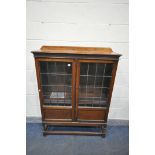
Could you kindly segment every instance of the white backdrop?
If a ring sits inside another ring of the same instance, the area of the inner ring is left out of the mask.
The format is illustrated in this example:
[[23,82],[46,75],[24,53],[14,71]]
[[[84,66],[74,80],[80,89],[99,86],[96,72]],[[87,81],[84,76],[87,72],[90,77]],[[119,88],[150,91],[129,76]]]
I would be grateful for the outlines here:
[[112,99],[111,107],[109,117],[111,119],[121,119],[128,120],[128,113],[129,109],[128,106],[129,102],[128,91],[128,76],[129,78],[128,69],[128,48],[129,44],[128,37],[128,5],[129,7],[128,0],[27,0],[27,36],[26,40],[27,44],[27,53],[26,51],[27,59],[26,71],[27,75],[26,84],[27,84],[26,91],[26,104],[27,108],[26,113],[27,116],[36,117],[40,117],[41,113],[40,114],[39,99],[37,89],[37,84],[33,56],[30,52],[34,50],[38,49],[43,45],[84,46],[111,47],[114,51],[122,54],[123,55],[120,59],[113,92]]

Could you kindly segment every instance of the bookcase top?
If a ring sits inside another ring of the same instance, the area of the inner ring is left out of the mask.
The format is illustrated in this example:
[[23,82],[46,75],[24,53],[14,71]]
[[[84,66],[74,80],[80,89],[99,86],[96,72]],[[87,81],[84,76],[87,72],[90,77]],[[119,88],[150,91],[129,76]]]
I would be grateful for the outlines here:
[[39,49],[41,50],[32,51],[32,53],[43,53],[41,54],[45,53],[58,54],[76,54],[91,55],[113,55],[120,56],[122,55],[114,52],[113,52],[111,48],[97,47],[86,47],[70,46],[43,46]]

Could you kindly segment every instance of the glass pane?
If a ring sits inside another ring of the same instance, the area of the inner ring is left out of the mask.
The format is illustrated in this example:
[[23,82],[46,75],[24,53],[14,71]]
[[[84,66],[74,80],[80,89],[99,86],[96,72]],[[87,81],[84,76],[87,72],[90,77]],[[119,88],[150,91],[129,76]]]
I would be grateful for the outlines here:
[[71,106],[72,100],[72,94],[71,96],[72,88],[72,63],[62,62],[40,62],[40,67],[41,83],[43,94],[44,105],[57,106]]
[[113,64],[93,63],[81,63],[80,66],[80,77],[79,96],[79,106],[98,107],[102,107],[107,106],[107,101],[111,78],[113,66]]

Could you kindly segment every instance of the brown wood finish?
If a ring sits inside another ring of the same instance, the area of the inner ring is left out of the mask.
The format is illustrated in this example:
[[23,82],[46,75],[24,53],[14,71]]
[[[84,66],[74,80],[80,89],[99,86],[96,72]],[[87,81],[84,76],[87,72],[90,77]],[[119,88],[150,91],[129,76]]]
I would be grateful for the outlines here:
[[84,60],[86,59],[82,60],[84,59],[79,59],[78,62],[83,63],[81,62],[88,63],[114,63],[114,61],[108,60],[97,60],[93,59],[95,60],[90,59]]
[[53,62],[73,62],[75,60],[71,59],[65,59],[64,57],[62,58],[51,58],[53,59],[49,58],[37,58],[38,61],[42,61]]
[[[103,108],[99,107],[93,108],[95,107],[90,108],[84,107],[79,107],[78,103],[79,91],[80,74],[80,63],[109,63],[114,64],[114,61],[106,60],[83,60],[79,59],[78,61],[77,59],[77,73],[76,90],[76,119],[79,120],[97,120],[95,121],[102,120],[107,121],[108,108]],[[111,81],[111,85],[109,93],[111,92],[113,86],[113,82],[112,82]],[[111,73],[113,74],[112,76],[116,73]],[[114,78],[113,76],[112,81],[113,81]],[[110,98],[111,98],[110,94],[109,97]]]
[[88,47],[90,48],[86,47],[79,47],[67,46],[69,47],[65,46],[42,46],[40,50],[40,51],[44,52],[55,53],[59,53],[74,54],[115,54],[112,50],[111,48],[104,48]]
[[45,108],[47,109],[43,109],[44,116],[45,120],[48,119],[71,119],[72,117],[72,109],[51,109]]
[[75,102],[76,104],[75,97],[75,90],[74,92],[76,85],[76,62],[73,62],[73,63],[72,67],[73,65],[72,70],[72,120],[75,121],[75,115],[76,111],[75,110],[76,106]]
[[109,93],[108,94],[108,100],[109,108],[107,110],[105,118],[106,122],[107,122],[109,110],[111,101],[112,94],[115,80],[116,73],[118,64],[118,62],[117,60],[114,64],[113,70],[112,73],[112,77],[110,85]]
[[70,120],[66,121],[66,122],[63,120],[52,120],[54,121],[50,120],[49,121],[47,120],[42,122],[49,125],[58,126],[96,126],[94,127],[104,125],[104,122],[97,122],[97,124],[95,120],[95,122],[85,122],[83,121],[79,122],[81,121],[77,122],[78,121],[74,122],[70,122]]
[[80,75],[80,63],[76,60],[77,65],[76,74],[76,90],[75,88],[76,96],[76,103],[75,116],[75,120],[77,120],[78,116],[78,102],[79,90],[77,89],[79,89]]
[[118,64],[118,62],[117,60],[114,64],[114,67],[112,73],[112,80],[111,81],[109,93],[108,102],[110,105],[112,93],[115,80],[116,73]]
[[82,132],[78,131],[80,132],[76,131],[71,131],[73,132],[65,131],[44,131],[43,134],[45,135],[49,135],[47,134],[52,135],[78,135],[93,136],[102,136],[106,134],[102,131],[103,132]]
[[49,106],[43,105],[43,107],[42,105],[43,109],[56,109],[60,110],[67,109],[72,109],[72,106]]
[[65,118],[60,119],[56,118],[57,119],[48,118],[50,119],[46,118],[43,122],[46,124],[47,122],[47,124],[54,123],[65,122],[63,123],[67,122],[71,123],[72,121],[72,119],[63,119]]
[[[34,54],[35,60],[36,72],[38,85],[38,89],[40,101],[40,105],[42,117],[43,127],[44,128],[43,135],[54,134],[64,134],[85,135],[98,135],[105,136],[107,122],[110,105],[113,88],[115,79],[116,72],[119,58],[121,55],[113,52],[111,48],[107,48],[85,47],[77,47],[55,46],[42,46],[40,50],[31,52]],[[80,63],[88,63],[113,64],[112,76],[108,93],[108,101],[107,99],[108,107],[93,107],[79,106],[79,94],[80,72]],[[72,96],[72,101],[71,106],[52,106],[44,105],[43,91],[42,88],[40,72],[40,62],[65,62],[72,63],[72,92],[71,90]],[[48,128],[49,125],[58,126],[84,126],[99,127],[101,130],[101,132],[94,132],[64,131],[49,131]]]
[[40,71],[39,62],[37,58],[35,58],[35,61],[36,73],[38,85],[38,90],[40,102],[40,106],[42,118],[43,121],[44,119],[43,110],[42,106],[43,108],[43,98],[42,94],[41,90],[42,92],[41,86],[40,75]]
[[104,122],[105,118],[105,117],[107,109],[91,108],[88,109],[84,108],[78,108],[78,120],[103,120]]

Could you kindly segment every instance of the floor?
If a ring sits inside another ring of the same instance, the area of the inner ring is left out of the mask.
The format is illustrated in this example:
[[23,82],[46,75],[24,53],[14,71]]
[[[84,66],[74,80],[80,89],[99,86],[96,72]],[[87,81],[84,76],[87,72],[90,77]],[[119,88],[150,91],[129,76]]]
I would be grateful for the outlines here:
[[128,126],[120,125],[116,125],[112,126],[112,125],[108,126],[107,130],[107,134],[105,138],[101,138],[100,136],[84,136],[64,135],[53,135],[45,136],[45,138],[42,134],[42,125],[39,123],[27,123],[27,151],[27,155],[128,155],[129,153],[129,130]]

